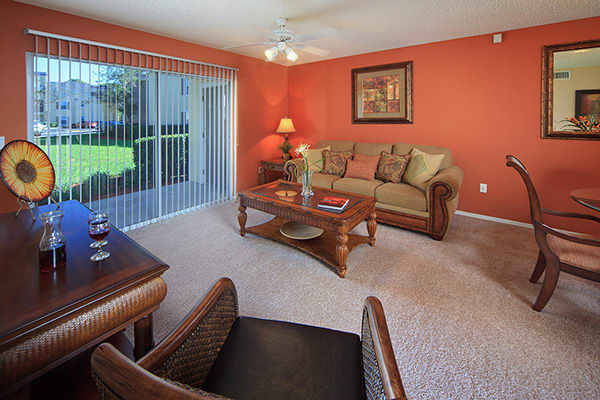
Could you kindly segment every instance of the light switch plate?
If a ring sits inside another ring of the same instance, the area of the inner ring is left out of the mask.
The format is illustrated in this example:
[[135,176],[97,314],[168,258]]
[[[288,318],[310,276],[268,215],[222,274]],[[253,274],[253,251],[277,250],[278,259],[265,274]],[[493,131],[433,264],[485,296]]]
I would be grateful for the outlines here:
[[502,33],[496,33],[498,34],[493,34],[493,44],[497,44],[502,43]]
[[480,192],[483,193],[487,193],[487,184],[483,183],[480,183]]

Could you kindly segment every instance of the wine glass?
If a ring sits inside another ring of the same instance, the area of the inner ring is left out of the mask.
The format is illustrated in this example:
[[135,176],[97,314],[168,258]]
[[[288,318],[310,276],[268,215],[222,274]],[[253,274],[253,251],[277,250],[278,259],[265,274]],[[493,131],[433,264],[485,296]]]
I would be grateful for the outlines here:
[[[90,248],[97,249],[107,245],[108,241],[103,239],[101,240],[97,240],[93,241],[90,245]],[[88,224],[90,224],[92,220],[97,218],[97,214],[100,213],[105,213],[100,211],[97,213],[98,212],[93,212],[89,214],[88,219]]]
[[89,235],[96,243],[97,252],[90,257],[90,260],[95,261],[100,261],[109,257],[110,253],[102,250],[103,242],[108,243],[102,240],[110,233],[111,228],[108,215],[106,212],[92,212],[88,218],[89,223],[88,226],[88,231]]

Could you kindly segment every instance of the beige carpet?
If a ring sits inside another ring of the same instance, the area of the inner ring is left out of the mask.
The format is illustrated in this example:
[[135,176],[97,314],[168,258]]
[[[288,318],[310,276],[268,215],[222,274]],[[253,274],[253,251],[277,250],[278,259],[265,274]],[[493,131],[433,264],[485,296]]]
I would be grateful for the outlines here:
[[[219,276],[231,277],[238,288],[241,315],[291,321],[359,333],[363,300],[368,295],[376,295],[383,303],[399,367],[408,397],[414,399],[600,399],[600,285],[562,274],[554,295],[541,314],[529,308],[541,286],[527,282],[537,256],[532,230],[456,215],[446,240],[439,242],[423,235],[384,225],[378,225],[376,247],[364,245],[349,253],[347,279],[340,279],[334,271],[310,256],[284,245],[251,235],[241,238],[237,232],[236,205],[228,204],[188,214],[133,231],[128,234],[172,267],[164,275],[168,288],[168,296],[154,316],[157,340],[167,334]],[[267,215],[248,209],[248,226],[268,220]],[[364,223],[357,230],[367,233]]]

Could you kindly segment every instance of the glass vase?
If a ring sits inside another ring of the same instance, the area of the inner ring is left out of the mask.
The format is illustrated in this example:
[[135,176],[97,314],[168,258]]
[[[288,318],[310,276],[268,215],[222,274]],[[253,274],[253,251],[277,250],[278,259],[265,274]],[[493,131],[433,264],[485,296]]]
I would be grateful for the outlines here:
[[64,213],[60,210],[41,213],[40,218],[44,225],[44,230],[43,235],[39,244],[39,268],[41,272],[51,272],[66,265],[66,240],[61,230],[61,224]]
[[302,191],[301,195],[304,197],[312,197],[314,194],[312,190],[312,177],[313,171],[311,170],[307,170],[302,173]]

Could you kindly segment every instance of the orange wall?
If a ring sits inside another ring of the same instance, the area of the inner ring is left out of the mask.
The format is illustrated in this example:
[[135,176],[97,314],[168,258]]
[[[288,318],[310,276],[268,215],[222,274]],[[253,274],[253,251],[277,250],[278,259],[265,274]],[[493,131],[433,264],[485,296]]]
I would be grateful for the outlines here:
[[[239,68],[238,80],[239,130],[238,165],[238,188],[242,189],[258,184],[257,167],[260,159],[276,157],[279,152],[277,147],[282,140],[274,131],[280,118],[287,113],[287,71],[286,67],[239,55],[122,27],[6,0],[0,0],[0,39],[3,61],[0,65],[0,136],[6,136],[6,141],[27,137],[26,122],[26,85],[25,52],[35,49],[33,37],[24,35],[24,29],[28,28],[138,49],[211,63]],[[0,213],[16,208],[16,202],[4,186],[0,184]]]
[[[527,166],[534,180],[544,207],[593,213],[569,199],[569,192],[574,188],[600,186],[600,141],[552,140],[540,138],[541,45],[600,38],[600,17],[587,19],[505,32],[501,44],[493,45],[491,34],[354,56],[290,67],[288,74],[288,110],[297,130],[292,144],[306,141],[313,144],[320,139],[344,139],[369,142],[405,142],[448,147],[452,149],[456,164],[464,169],[465,178],[460,194],[459,209],[466,211],[519,221],[529,221],[525,188],[517,174],[505,166],[504,157],[510,153],[517,155]],[[351,69],[360,67],[413,60],[414,120],[413,125],[363,125],[351,123]],[[556,223],[563,228],[591,230],[589,226]],[[488,183],[488,194],[479,194],[479,183]]]
[[[533,177],[545,207],[588,212],[568,198],[568,193],[573,187],[600,186],[600,141],[540,140],[540,49],[542,45],[595,38],[599,37],[600,17],[505,32],[503,44],[492,45],[491,34],[294,66],[289,68],[234,54],[164,37],[6,0],[0,0],[0,41],[3,54],[7,55],[0,67],[0,120],[0,135],[9,140],[26,137],[25,51],[33,49],[33,38],[23,34],[23,28],[29,28],[239,68],[239,102],[238,190],[258,183],[256,171],[259,159],[278,157],[281,138],[273,132],[280,117],[286,114],[293,118],[297,131],[291,139],[294,145],[304,140],[313,143],[322,138],[334,138],[376,142],[402,141],[451,147],[456,163],[466,171],[458,209],[520,221],[528,221],[525,191],[516,174],[504,167],[504,155],[511,152],[524,160]],[[352,125],[350,114],[350,70],[353,68],[412,59],[414,70],[414,125]],[[15,208],[15,199],[0,184],[0,213]],[[488,183],[488,195],[479,194],[479,182]],[[559,224],[563,228],[578,229],[582,226]]]

